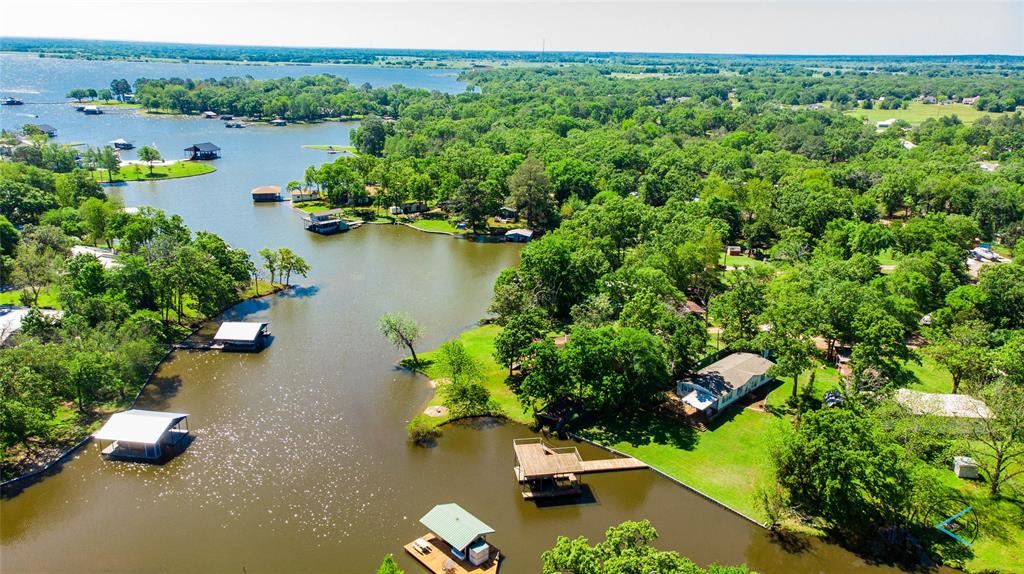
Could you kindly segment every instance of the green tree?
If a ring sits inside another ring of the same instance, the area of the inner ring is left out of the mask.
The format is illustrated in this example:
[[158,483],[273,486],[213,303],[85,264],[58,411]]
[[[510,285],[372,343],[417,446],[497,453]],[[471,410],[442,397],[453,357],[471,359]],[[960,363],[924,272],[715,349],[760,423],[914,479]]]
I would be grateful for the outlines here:
[[989,335],[991,328],[983,321],[974,319],[954,325],[946,332],[934,329],[930,334],[931,342],[924,350],[951,373],[953,384],[951,393],[958,393],[962,382],[969,382],[968,388],[973,391],[978,390],[995,376],[993,365],[995,358],[989,347]]
[[804,414],[794,432],[786,436],[773,455],[776,474],[780,483],[788,492],[792,502],[804,512],[824,518],[834,529],[855,535],[874,531],[878,526],[897,523],[905,504],[909,500],[913,484],[911,470],[901,449],[880,430],[875,419],[850,409],[822,409]]
[[751,345],[759,332],[759,318],[765,307],[767,289],[766,285],[770,274],[753,267],[729,274],[726,291],[711,300],[709,312],[721,326],[723,339],[728,345],[740,348]]
[[559,536],[553,549],[544,552],[542,556],[542,573],[547,574],[560,574],[566,572],[577,574],[620,574],[641,573],[678,574],[746,574],[749,570],[744,566],[731,567],[712,565],[709,570],[703,569],[674,551],[661,551],[651,545],[659,535],[648,520],[630,521],[611,527],[606,531],[604,540],[592,546],[586,538],[581,536],[575,539]]
[[12,279],[15,284],[30,293],[32,306],[38,306],[38,301],[41,291],[56,280],[57,274],[57,255],[53,250],[36,240],[23,240],[17,247],[13,266]]
[[410,317],[402,313],[386,313],[378,320],[378,329],[388,342],[397,348],[407,347],[412,355],[414,365],[419,366],[418,358],[414,349],[414,345],[421,335],[421,329],[418,323]]
[[153,147],[149,146],[144,146],[138,150],[137,156],[139,160],[144,162],[148,165],[150,176],[153,172],[153,163],[163,160],[159,151]]
[[78,214],[80,219],[89,235],[91,242],[94,244],[102,240],[106,240],[107,246],[112,247],[111,239],[108,233],[108,225],[112,216],[115,212],[116,208],[107,201],[95,198],[89,198],[81,203],[78,209]]
[[290,286],[290,279],[292,272],[305,278],[311,269],[309,264],[301,257],[297,255],[288,248],[280,248],[278,251],[278,264],[280,268],[280,272],[284,274],[284,283]]
[[259,255],[264,259],[264,263],[263,267],[268,270],[270,283],[274,284],[277,273],[281,268],[280,253],[268,248],[264,248],[259,251]]
[[527,226],[543,225],[549,221],[553,212],[553,200],[551,183],[542,163],[537,159],[530,157],[522,162],[511,177],[508,184],[510,194],[509,199],[515,207],[526,213]]
[[494,343],[495,348],[494,357],[501,364],[508,365],[510,377],[513,373],[513,366],[525,357],[531,344],[536,340],[542,338],[550,327],[546,315],[540,310],[534,307],[530,307],[506,319],[506,322],[500,333],[496,337]]
[[980,391],[978,396],[987,404],[991,416],[977,418],[970,427],[964,445],[979,464],[979,470],[988,482],[990,495],[998,496],[1002,486],[1015,477],[1024,474],[1024,389],[1010,382],[1000,382]]

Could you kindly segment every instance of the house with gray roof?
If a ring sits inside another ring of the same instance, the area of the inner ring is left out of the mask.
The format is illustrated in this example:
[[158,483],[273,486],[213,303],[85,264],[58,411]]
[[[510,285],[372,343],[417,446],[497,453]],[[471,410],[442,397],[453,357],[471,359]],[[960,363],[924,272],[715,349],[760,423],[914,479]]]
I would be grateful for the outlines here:
[[738,352],[729,355],[707,366],[677,383],[676,393],[681,401],[696,411],[704,414],[710,418],[715,416],[739,399],[758,389],[772,379],[768,371],[775,363],[760,355],[747,352]]

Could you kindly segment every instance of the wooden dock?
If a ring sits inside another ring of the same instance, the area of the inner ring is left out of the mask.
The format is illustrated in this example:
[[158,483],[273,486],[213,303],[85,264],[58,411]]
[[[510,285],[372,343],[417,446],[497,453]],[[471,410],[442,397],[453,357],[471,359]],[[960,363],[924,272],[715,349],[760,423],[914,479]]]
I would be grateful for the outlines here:
[[195,350],[199,351],[216,350],[221,350],[225,347],[223,344],[206,341],[183,341],[172,346],[176,350]]
[[490,558],[479,566],[475,566],[468,561],[457,558],[452,552],[450,546],[433,534],[426,534],[420,538],[431,548],[425,553],[418,549],[412,541],[403,547],[409,554],[415,558],[425,567],[436,574],[497,574],[501,558],[500,551],[492,546]]
[[648,465],[634,458],[624,457],[584,461],[575,447],[552,447],[539,438],[514,439],[515,462],[514,469],[517,481],[521,485],[523,497],[527,500],[562,496],[571,496],[580,494],[579,475],[586,474],[641,469],[647,469]]

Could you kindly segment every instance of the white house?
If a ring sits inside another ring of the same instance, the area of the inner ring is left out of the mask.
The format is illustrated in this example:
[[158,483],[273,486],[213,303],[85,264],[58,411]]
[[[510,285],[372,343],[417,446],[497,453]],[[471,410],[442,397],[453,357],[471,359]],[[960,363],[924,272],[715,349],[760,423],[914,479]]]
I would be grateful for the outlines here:
[[876,122],[876,127],[880,129],[885,129],[890,127],[898,121],[894,118],[890,118],[888,119]]
[[773,378],[766,373],[775,363],[755,353],[740,352],[729,355],[702,369],[695,374],[678,382],[676,391],[681,401],[710,417],[715,416],[737,400],[757,389]]

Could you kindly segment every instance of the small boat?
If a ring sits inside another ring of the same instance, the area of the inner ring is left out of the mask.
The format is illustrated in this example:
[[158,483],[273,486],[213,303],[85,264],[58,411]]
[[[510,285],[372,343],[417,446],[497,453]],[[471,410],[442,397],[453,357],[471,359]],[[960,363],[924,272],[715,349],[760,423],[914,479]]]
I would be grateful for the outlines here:
[[115,149],[122,150],[129,150],[134,148],[134,144],[122,138],[119,139],[109,142]]
[[24,102],[18,99],[11,97],[7,97],[0,102],[0,105],[10,106],[23,105]]
[[82,110],[85,115],[100,115],[104,113],[103,110],[99,109],[98,107],[93,105],[94,106],[85,106],[83,110]]

